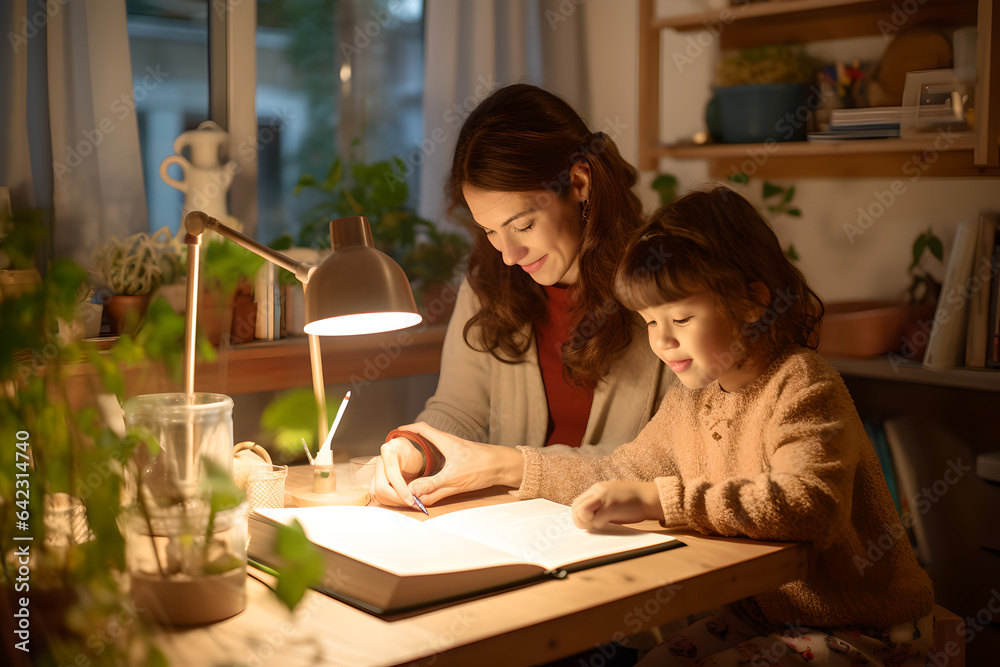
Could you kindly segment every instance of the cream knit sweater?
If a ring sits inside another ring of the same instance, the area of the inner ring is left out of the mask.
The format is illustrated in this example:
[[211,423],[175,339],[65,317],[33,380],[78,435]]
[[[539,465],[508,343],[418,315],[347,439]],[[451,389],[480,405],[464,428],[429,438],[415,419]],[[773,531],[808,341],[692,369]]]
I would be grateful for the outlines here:
[[864,626],[882,628],[929,614],[935,600],[930,580],[915,560],[894,507],[878,461],[847,390],[837,371],[812,350],[798,348],[787,351],[758,378],[732,394],[722,391],[717,382],[694,391],[677,384],[670,388],[655,416],[636,438],[604,458],[572,457],[525,447],[523,485],[514,493],[522,499],[542,496],[566,504],[599,480],[656,481],[667,527],[686,525],[704,533],[777,541],[804,541],[815,546],[813,565],[809,576],[755,596],[767,618],[777,624],[792,623],[816,627]]

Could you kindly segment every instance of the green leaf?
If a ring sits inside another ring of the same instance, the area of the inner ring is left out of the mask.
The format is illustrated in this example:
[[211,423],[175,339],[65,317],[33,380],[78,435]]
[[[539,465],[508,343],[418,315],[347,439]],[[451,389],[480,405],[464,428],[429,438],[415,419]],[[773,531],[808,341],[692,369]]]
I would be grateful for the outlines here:
[[275,549],[278,560],[283,564],[278,570],[278,580],[275,592],[278,598],[291,610],[299,603],[308,588],[321,583],[325,569],[325,562],[317,547],[309,541],[300,523],[295,519],[291,525],[280,525],[278,531]]
[[744,185],[748,183],[750,178],[747,174],[740,172],[736,172],[738,173],[731,174],[728,178],[732,183],[740,185]]
[[795,192],[795,186],[793,185],[786,190],[784,198],[784,203],[789,203],[793,199]]
[[202,479],[210,494],[210,510],[213,514],[236,507],[246,499],[246,493],[234,483],[233,477],[229,470],[219,465],[213,460],[206,457],[202,461],[205,473]]
[[659,194],[661,206],[667,205],[673,202],[676,197],[676,190],[678,182],[676,177],[671,174],[659,174],[654,180],[651,185],[652,189]]
[[787,258],[791,261],[797,261],[801,259],[796,249],[793,244],[789,244],[784,253]]
[[912,250],[912,262],[910,266],[911,269],[918,265],[925,249],[926,249],[928,241],[926,234],[920,234],[914,243]]
[[931,234],[927,240],[927,248],[931,251],[932,255],[940,261],[943,261],[943,246],[940,238]]
[[340,182],[342,175],[342,165],[341,160],[338,156],[332,164],[328,171],[326,179],[322,185],[322,189],[328,192],[332,192]]
[[800,209],[792,207],[786,210],[785,213],[791,216],[796,217],[801,217],[802,214]]
[[[261,415],[260,424],[263,430],[272,437],[276,447],[284,453],[297,455],[302,453],[302,440],[312,444],[315,450],[319,443],[317,434],[318,414],[315,397],[310,388],[297,388],[279,393],[266,407]],[[327,396],[327,414],[329,420],[335,415],[341,401]]]
[[301,190],[307,188],[318,188],[319,184],[315,177],[310,174],[304,174],[299,179],[293,191],[294,196],[298,196]]
[[768,181],[764,181],[762,189],[762,195],[765,200],[777,194],[784,192],[785,190],[780,186],[773,184]]

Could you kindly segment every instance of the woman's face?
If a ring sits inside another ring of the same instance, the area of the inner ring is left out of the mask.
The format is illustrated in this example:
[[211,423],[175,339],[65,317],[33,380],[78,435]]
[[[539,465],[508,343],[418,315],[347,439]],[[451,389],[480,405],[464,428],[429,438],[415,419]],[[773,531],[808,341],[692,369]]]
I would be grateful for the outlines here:
[[504,263],[510,266],[518,266],[541,285],[568,285],[576,283],[579,277],[578,257],[582,234],[581,204],[589,190],[589,172],[584,179],[578,178],[581,171],[575,164],[571,174],[572,184],[567,196],[560,198],[547,191],[518,193],[477,190],[467,187],[463,188],[464,196],[475,221],[485,232],[492,245],[501,253]]

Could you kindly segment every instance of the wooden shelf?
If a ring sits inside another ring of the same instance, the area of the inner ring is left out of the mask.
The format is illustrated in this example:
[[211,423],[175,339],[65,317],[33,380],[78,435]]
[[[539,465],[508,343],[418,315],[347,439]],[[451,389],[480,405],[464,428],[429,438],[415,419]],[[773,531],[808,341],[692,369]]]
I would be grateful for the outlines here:
[[921,364],[914,361],[905,361],[891,360],[888,356],[869,359],[828,358],[827,360],[844,376],[949,387],[979,391],[1000,392],[1000,369],[978,369],[960,368],[938,371],[927,369]]
[[[439,372],[446,324],[419,326],[394,332],[361,336],[321,338],[325,384],[355,383],[365,384],[382,379]],[[219,358],[216,362],[196,364],[195,391],[234,395],[312,386],[307,337],[295,337],[276,341],[258,341],[219,350]],[[140,364],[125,369],[127,395],[181,391],[181,384],[170,379],[162,368],[153,364]],[[78,406],[90,404],[97,384],[97,372],[87,363],[67,365],[65,374],[71,405]]]
[[[639,168],[657,170],[660,157],[707,160],[712,178],[723,178],[739,172],[774,178],[845,178],[926,176],[937,177],[1000,177],[1000,155],[997,129],[1000,125],[1000,89],[995,83],[1000,66],[998,0],[921,0],[919,11],[900,14],[899,3],[893,0],[793,0],[738,4],[729,8],[658,18],[654,0],[640,0],[639,43],[639,123],[640,145]],[[661,30],[710,32],[715,49],[732,49],[791,42],[801,43],[875,35],[887,37],[922,24],[941,26],[978,25],[980,42],[979,79],[976,89],[977,132],[966,135],[946,150],[933,149],[932,140],[892,140],[836,142],[787,142],[771,144],[691,145],[664,146],[658,143],[660,107]]]
[[722,49],[741,48],[771,43],[817,41],[873,35],[883,35],[922,24],[949,25],[953,26],[975,24],[977,20],[977,0],[922,0],[918,12],[903,13],[893,22],[893,15],[899,0],[790,0],[781,2],[744,3],[727,8],[653,19],[649,24],[656,29],[671,29],[681,32],[708,30],[717,33]]
[[975,136],[969,133],[953,134],[953,138],[932,134],[926,138],[810,142],[806,141],[751,144],[660,145],[652,149],[653,156],[680,159],[702,159],[708,162],[710,174],[715,178],[725,178],[737,172],[775,178],[828,177],[893,177],[912,178],[944,176],[1000,178],[1000,167],[983,167],[974,164]]

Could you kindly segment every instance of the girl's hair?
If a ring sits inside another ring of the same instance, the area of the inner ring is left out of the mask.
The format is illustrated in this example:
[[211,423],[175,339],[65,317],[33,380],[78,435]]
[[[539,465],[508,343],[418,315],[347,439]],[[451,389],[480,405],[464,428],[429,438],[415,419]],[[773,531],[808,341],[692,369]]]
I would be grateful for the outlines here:
[[[734,334],[745,354],[752,354],[758,360],[771,359],[790,343],[815,348],[818,343],[818,326],[824,312],[822,301],[807,284],[801,272],[787,259],[772,229],[749,202],[734,191],[720,186],[706,192],[693,192],[655,212],[644,229],[634,236],[617,268],[615,286],[618,297],[629,308],[640,310],[679,300],[706,289],[714,294],[720,311],[732,324]],[[768,303],[763,303],[751,285],[757,281],[765,286],[769,296]],[[767,307],[756,320],[748,323],[746,318],[762,307]]]
[[[469,260],[468,281],[481,302],[481,310],[465,324],[464,339],[472,347],[488,351],[499,360],[512,363],[521,361],[532,340],[520,333],[525,324],[535,325],[544,319],[547,309],[545,291],[520,268],[507,266],[482,229],[471,221],[462,187],[497,192],[547,192],[564,200],[570,193],[570,168],[580,161],[590,165],[590,213],[583,226],[579,254],[579,289],[571,313],[572,325],[569,340],[562,349],[567,379],[579,385],[592,387],[608,372],[613,361],[629,346],[635,325],[634,315],[615,298],[613,286],[614,268],[628,240],[642,222],[641,202],[631,189],[638,180],[638,172],[623,159],[612,139],[602,132],[592,133],[577,113],[562,99],[533,85],[515,84],[495,90],[473,110],[463,125],[457,141],[452,168],[445,185],[450,214],[461,208],[464,220],[475,241]],[[478,332],[475,341],[469,341],[474,329]]]

